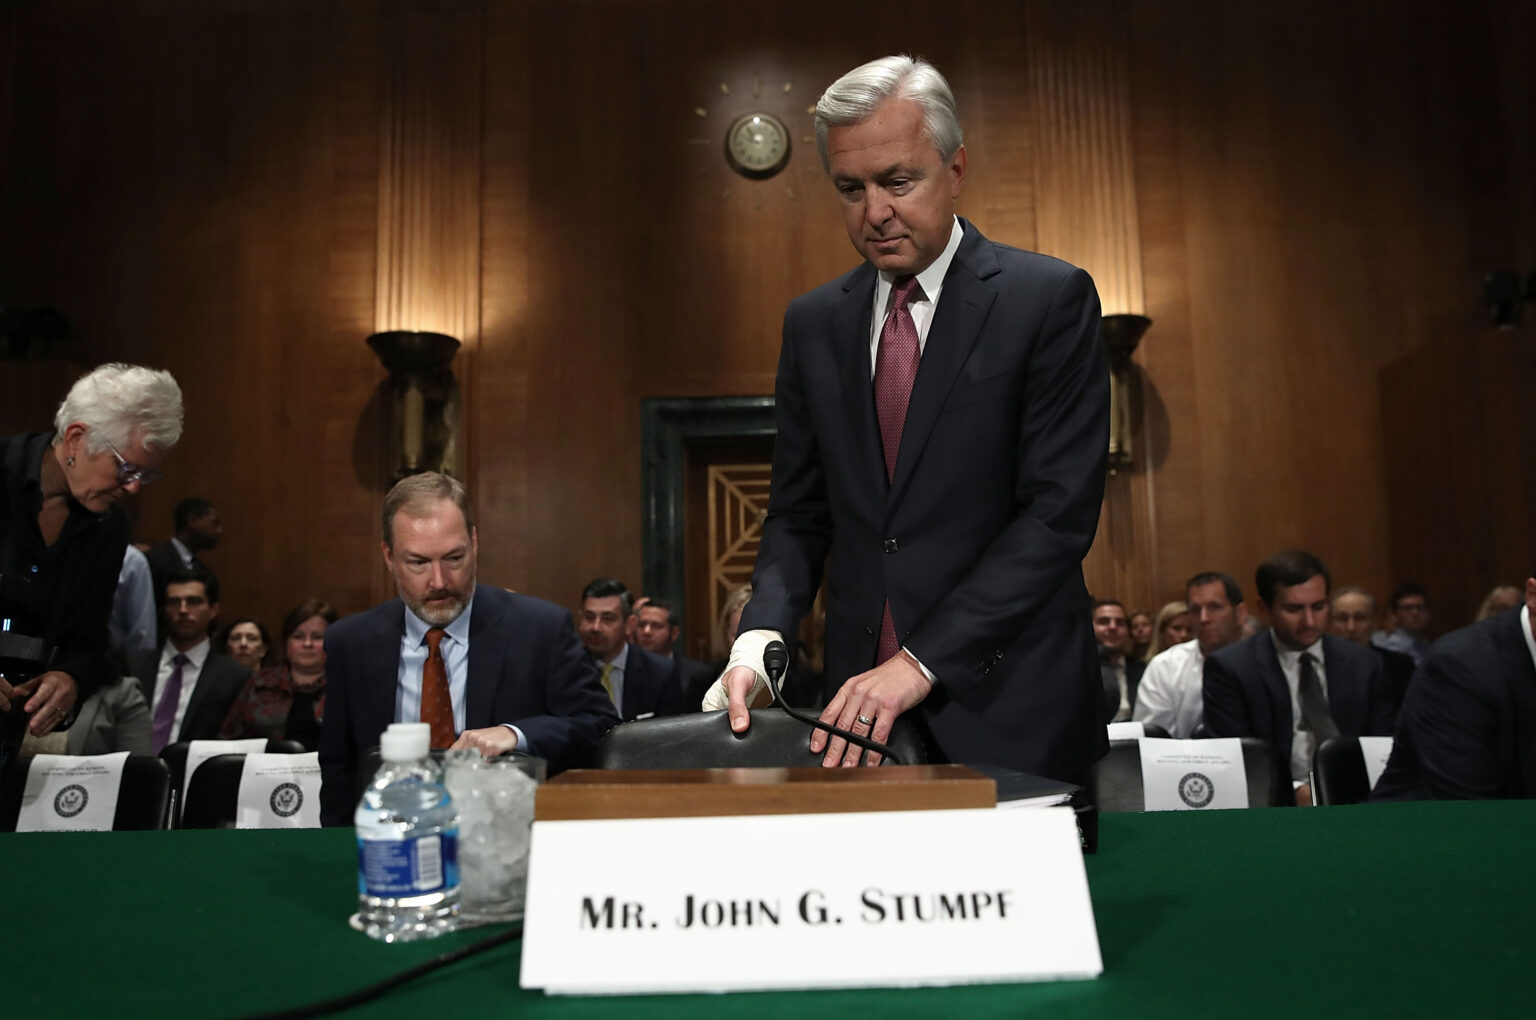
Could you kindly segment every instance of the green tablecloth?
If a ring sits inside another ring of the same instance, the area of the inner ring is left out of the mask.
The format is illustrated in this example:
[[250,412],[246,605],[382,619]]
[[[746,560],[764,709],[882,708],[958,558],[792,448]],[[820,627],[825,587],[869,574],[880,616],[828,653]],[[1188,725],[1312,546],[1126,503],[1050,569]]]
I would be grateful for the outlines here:
[[[1099,853],[1086,861],[1106,972],[1096,981],[911,990],[553,999],[519,989],[517,942],[421,978],[352,1015],[579,1017],[802,1016],[812,1011],[923,1017],[1203,1015],[1527,1015],[1536,985],[1536,893],[1536,804],[1422,804],[1103,816]],[[6,1016],[233,1016],[297,1005],[347,992],[502,929],[490,928],[400,947],[378,944],[349,929],[344,920],[355,908],[355,843],[349,830],[2,835],[11,925]]]

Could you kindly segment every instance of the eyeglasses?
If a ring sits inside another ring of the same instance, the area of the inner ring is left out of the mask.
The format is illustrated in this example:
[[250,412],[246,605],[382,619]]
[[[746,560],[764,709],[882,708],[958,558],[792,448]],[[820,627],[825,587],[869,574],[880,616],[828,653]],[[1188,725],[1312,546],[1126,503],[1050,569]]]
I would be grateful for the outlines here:
[[118,464],[117,473],[117,482],[119,486],[125,487],[136,482],[142,485],[150,484],[163,476],[163,472],[157,469],[141,467],[126,460],[110,441],[105,442]]

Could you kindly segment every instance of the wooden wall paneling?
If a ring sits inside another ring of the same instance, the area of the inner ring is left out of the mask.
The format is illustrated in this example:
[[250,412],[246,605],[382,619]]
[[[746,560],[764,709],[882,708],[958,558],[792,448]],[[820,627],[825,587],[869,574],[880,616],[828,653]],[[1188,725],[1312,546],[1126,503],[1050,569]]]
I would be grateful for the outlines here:
[[[1024,28],[1029,95],[1033,98],[1032,124],[1039,143],[1036,161],[1035,217],[1037,248],[1087,269],[1096,281],[1105,314],[1145,312],[1124,35],[1112,8],[1053,3],[1030,6]],[[1157,538],[1151,510],[1154,469],[1142,448],[1144,436],[1132,436],[1137,467],[1109,475],[1096,539],[1084,565],[1085,579],[1096,596],[1119,598],[1134,606],[1152,606],[1159,569]]]

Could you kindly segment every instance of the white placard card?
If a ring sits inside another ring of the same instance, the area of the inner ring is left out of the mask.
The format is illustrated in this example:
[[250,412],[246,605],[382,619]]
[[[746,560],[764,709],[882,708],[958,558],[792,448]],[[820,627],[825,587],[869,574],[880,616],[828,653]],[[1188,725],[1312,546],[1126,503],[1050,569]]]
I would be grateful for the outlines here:
[[1370,788],[1374,789],[1385,769],[1393,747],[1393,738],[1380,736],[1363,736],[1358,738]]
[[959,810],[771,816],[534,822],[521,971],[521,985],[561,995],[938,985],[1096,977],[1102,965],[1074,814],[1065,807],[1027,811]]
[[1192,739],[1188,740],[1145,738],[1139,744],[1146,811],[1248,808],[1247,780],[1241,742],[1238,738]]
[[129,751],[85,756],[39,754],[34,757],[28,771],[16,831],[110,831],[113,826],[123,770]]
[[1108,740],[1139,740],[1145,737],[1144,723],[1137,721],[1124,721],[1126,722],[1111,723],[1107,724]]
[[181,790],[178,819],[185,809],[187,792],[190,790],[192,777],[198,766],[209,759],[223,754],[244,753],[264,753],[268,741],[264,738],[248,738],[236,740],[192,740],[188,745]]
[[246,754],[238,795],[236,821],[236,828],[319,828],[319,794],[321,775],[317,752],[297,754]]

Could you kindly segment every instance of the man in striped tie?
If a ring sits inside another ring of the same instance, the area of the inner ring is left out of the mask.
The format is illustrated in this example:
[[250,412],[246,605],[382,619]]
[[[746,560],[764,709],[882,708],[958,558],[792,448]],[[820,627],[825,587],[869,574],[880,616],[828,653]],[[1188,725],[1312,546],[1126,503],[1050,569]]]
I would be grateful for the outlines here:
[[327,699],[319,753],[322,770],[322,823],[348,825],[356,802],[356,766],[359,754],[375,745],[390,722],[426,722],[432,727],[432,747],[477,749],[488,756],[516,750],[547,759],[550,772],[589,764],[599,739],[619,720],[566,610],[551,603],[476,582],[478,542],[472,506],[463,485],[448,476],[429,472],[400,480],[385,498],[382,519],[384,561],[394,579],[399,598],[334,624],[326,633]]

